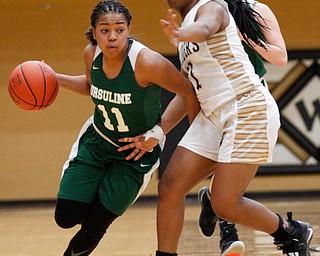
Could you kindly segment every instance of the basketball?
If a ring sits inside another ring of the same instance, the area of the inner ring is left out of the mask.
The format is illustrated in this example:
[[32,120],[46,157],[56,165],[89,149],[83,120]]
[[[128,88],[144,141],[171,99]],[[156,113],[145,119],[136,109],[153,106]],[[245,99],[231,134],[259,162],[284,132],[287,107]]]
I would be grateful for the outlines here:
[[27,111],[39,111],[45,109],[53,103],[57,96],[59,88],[57,81],[56,75],[54,71],[50,66],[43,62],[39,61],[32,60],[24,62],[16,67],[9,76],[8,87],[9,94],[14,103],[20,108]]

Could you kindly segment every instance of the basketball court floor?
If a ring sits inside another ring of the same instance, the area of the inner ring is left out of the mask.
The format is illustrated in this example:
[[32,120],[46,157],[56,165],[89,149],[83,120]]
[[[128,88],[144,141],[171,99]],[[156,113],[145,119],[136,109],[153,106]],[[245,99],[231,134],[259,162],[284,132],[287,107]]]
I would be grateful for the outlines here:
[[[11,206],[0,206],[0,240],[1,256],[62,256],[70,238],[78,231],[78,227],[68,230],[63,230],[56,225],[53,218],[54,203],[44,205]],[[96,249],[91,255],[98,256],[147,256],[154,255],[156,247],[156,204],[155,200],[140,200],[112,225]],[[219,236],[217,231],[212,238],[203,238],[198,230],[197,221],[200,210],[199,206],[195,198],[191,197],[186,200],[185,223],[179,246],[179,255],[219,256]],[[278,198],[269,200],[263,199],[258,200],[266,205],[275,212],[285,215],[287,211],[293,211],[293,218],[307,221],[313,225],[315,232],[311,247],[320,247],[320,198]],[[254,231],[242,226],[238,226],[238,233],[241,240],[246,243],[246,256],[255,256],[282,255],[280,251],[276,250],[271,237],[261,232]],[[320,256],[320,252],[311,251],[311,256]]]

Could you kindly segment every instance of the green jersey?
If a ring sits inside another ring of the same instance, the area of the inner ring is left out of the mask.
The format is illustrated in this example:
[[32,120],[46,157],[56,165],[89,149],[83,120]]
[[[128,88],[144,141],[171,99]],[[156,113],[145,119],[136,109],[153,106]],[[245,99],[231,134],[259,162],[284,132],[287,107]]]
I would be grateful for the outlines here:
[[242,42],[242,43],[246,52],[247,53],[251,63],[253,64],[255,71],[255,72],[261,79],[267,72],[262,57],[253,49],[249,46],[243,41]]
[[106,76],[103,70],[103,62],[102,53],[98,46],[96,52],[91,71],[91,97],[95,105],[94,118],[94,126],[98,133],[103,136],[108,138],[115,144],[119,145],[118,140],[119,138],[136,136],[152,128],[157,123],[161,116],[160,87],[156,85],[152,85],[148,87],[140,87],[135,78],[135,63],[138,55],[141,50],[146,47],[137,41],[130,39],[128,53],[122,68],[117,77],[110,79]]
[[77,139],[72,148],[70,155],[63,168],[63,175],[58,194],[60,198],[87,203],[91,203],[98,196],[103,206],[113,213],[118,216],[122,215],[126,210],[143,192],[151,178],[153,173],[159,167],[159,160],[164,140],[154,147],[152,152],[146,152],[138,161],[126,160],[126,156],[131,153],[127,151],[118,152],[118,146],[124,145],[118,142],[119,138],[136,136],[152,128],[159,121],[161,112],[160,105],[160,86],[152,85],[146,88],[139,87],[134,74],[136,60],[139,53],[145,46],[133,40],[129,40],[129,46],[126,59],[117,77],[109,80],[103,70],[103,58],[101,49],[97,46],[91,70],[91,96],[95,106],[94,115],[89,118],[82,128]]
[[[242,42],[242,43],[246,52],[247,53],[251,63],[253,64],[255,71],[255,73],[260,77],[258,78],[263,78],[263,77],[267,72],[266,68],[265,67],[263,59],[258,52],[257,52],[248,45],[243,41]],[[253,23],[252,25],[256,27],[259,31],[260,29],[260,36],[266,41],[265,37],[261,29],[257,23]],[[255,1],[251,0],[246,2],[249,4],[250,8],[253,8],[253,5]]]

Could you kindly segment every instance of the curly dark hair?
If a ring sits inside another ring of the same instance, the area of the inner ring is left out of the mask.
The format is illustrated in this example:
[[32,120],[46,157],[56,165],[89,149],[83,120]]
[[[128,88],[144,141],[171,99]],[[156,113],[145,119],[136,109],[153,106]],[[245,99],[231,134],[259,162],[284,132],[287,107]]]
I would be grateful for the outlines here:
[[95,27],[96,23],[100,16],[109,13],[120,13],[124,15],[127,21],[129,27],[132,17],[129,11],[121,2],[114,0],[108,0],[106,1],[100,1],[94,8],[91,15],[91,26],[85,33],[86,38],[94,45],[98,45],[93,35],[93,28]]

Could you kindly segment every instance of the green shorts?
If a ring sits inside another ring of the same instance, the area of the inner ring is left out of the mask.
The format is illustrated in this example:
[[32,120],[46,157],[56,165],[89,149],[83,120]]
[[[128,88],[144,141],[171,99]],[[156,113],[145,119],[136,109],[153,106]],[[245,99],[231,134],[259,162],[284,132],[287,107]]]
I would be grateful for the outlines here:
[[160,146],[155,147],[153,151],[147,153],[138,161],[128,160],[124,160],[128,152],[118,152],[117,147],[111,144],[100,136],[95,130],[92,124],[92,120],[89,119],[82,129],[77,140],[73,146],[69,158],[64,165],[63,169],[63,173],[58,194],[58,198],[73,200],[88,203],[92,202],[95,197],[98,196],[103,205],[110,211],[119,216],[123,214],[127,209],[138,197],[143,191],[150,180],[153,172],[158,168],[161,151]]

